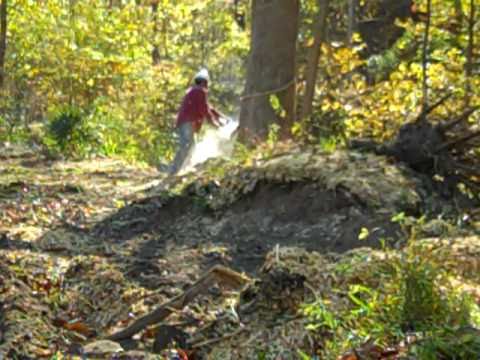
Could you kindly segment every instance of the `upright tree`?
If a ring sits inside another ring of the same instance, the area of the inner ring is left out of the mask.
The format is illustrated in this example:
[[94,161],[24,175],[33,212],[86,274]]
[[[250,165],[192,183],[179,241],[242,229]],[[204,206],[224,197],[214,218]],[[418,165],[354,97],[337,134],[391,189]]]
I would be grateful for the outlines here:
[[432,0],[427,0],[427,17],[426,22],[423,42],[422,61],[422,78],[423,100],[422,111],[424,112],[427,110],[429,102],[429,96],[428,75],[429,53],[429,40],[431,21]]
[[152,1],[151,6],[152,15],[153,27],[153,39],[152,60],[152,64],[157,66],[160,62],[160,55],[159,48],[157,42],[157,36],[159,32],[158,29],[158,5],[159,7],[158,1]]
[[350,47],[351,46],[354,30],[355,32],[356,12],[356,0],[348,0],[347,7],[347,15],[348,13],[347,20],[347,43]]
[[295,63],[296,43],[298,30],[299,0],[252,0],[252,20],[251,49],[247,72],[247,77],[244,96],[242,100],[240,119],[240,125],[245,138],[257,137],[261,139],[267,137],[270,124],[279,124],[284,134],[288,133],[294,120],[295,114],[295,96],[296,92],[295,71]]
[[315,92],[315,88],[318,71],[318,66],[321,50],[321,44],[324,42],[325,38],[328,10],[330,0],[318,0],[319,12],[315,23],[313,32],[314,34],[314,42],[308,53],[307,64],[305,72],[305,92],[302,100],[301,107],[300,120],[310,115],[312,111],[312,104]]
[[468,24],[468,42],[466,54],[465,74],[466,76],[465,101],[465,105],[469,107],[471,98],[472,86],[471,77],[473,76],[474,54],[474,48],[475,44],[474,39],[474,31],[476,20],[476,10],[474,0],[470,0],[470,10]]
[[462,1],[460,0],[454,0],[455,12],[455,16],[458,27],[461,28],[461,27],[463,23],[463,18]]
[[4,82],[5,76],[5,56],[6,52],[7,32],[7,0],[2,0],[0,7],[0,87],[2,87]]

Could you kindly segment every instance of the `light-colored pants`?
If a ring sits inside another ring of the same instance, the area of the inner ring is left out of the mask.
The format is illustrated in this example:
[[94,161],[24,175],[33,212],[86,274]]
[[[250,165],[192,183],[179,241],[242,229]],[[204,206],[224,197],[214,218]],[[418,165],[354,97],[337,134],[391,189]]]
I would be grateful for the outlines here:
[[194,132],[193,127],[191,122],[185,122],[177,128],[179,139],[178,149],[174,159],[170,167],[170,173],[175,174],[181,169],[191,150],[194,143]]

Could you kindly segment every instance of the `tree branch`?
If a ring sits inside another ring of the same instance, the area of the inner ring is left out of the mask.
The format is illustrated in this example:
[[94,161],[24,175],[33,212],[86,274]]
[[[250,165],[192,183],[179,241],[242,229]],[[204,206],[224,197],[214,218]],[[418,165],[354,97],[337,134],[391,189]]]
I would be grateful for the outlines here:
[[469,109],[463,113],[455,119],[449,122],[446,122],[442,124],[438,125],[441,130],[445,132],[453,128],[460,123],[467,120],[473,113],[477,111],[480,107],[476,107]]
[[435,103],[430,106],[424,107],[421,112],[418,116],[416,120],[416,122],[424,121],[426,120],[426,116],[428,115],[434,110],[441,105],[450,98],[450,97],[454,94],[450,93],[441,98]]
[[477,137],[480,137],[480,130],[466,135],[457,139],[451,140],[453,141],[448,142],[435,150],[435,154],[441,152],[445,150],[449,150],[469,141]]
[[216,283],[220,283],[230,287],[237,288],[247,283],[249,279],[241,274],[223,266],[215,266],[199,279],[184,292],[163,304],[153,311],[139,318],[126,328],[107,337],[107,339],[115,341],[127,339],[149,326],[157,323],[163,320],[176,310],[182,309],[199,295],[207,291],[209,287]]

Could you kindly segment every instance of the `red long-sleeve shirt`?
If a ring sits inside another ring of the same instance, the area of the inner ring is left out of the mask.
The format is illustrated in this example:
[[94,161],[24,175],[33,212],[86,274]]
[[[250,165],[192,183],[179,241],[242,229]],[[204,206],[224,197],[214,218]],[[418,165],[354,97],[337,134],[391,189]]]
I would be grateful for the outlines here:
[[213,117],[218,115],[217,111],[209,106],[207,98],[207,89],[201,86],[196,85],[189,88],[183,99],[182,103],[177,115],[176,127],[177,127],[186,122],[192,122],[195,131],[199,131],[204,120],[206,119],[212,123],[213,123]]

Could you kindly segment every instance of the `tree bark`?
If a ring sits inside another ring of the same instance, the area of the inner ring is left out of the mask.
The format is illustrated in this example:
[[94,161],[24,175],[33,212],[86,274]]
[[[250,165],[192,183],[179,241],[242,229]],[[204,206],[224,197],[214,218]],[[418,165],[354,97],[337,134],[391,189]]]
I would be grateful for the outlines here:
[[476,9],[475,8],[474,0],[470,0],[470,10],[468,26],[468,44],[466,54],[465,74],[466,78],[465,89],[465,107],[470,105],[472,89],[471,80],[472,75],[473,77],[474,49],[474,33]]
[[463,24],[463,13],[461,0],[456,0],[454,1],[455,11],[455,15],[457,24],[459,27],[460,30]]
[[423,101],[422,110],[425,111],[428,107],[429,101],[428,96],[429,98],[428,89],[429,91],[428,82],[428,74],[429,52],[429,40],[431,20],[431,8],[432,0],[427,0],[427,18],[424,35],[423,46],[422,64],[423,72],[422,80],[423,96]]
[[6,52],[7,30],[7,0],[2,0],[0,7],[0,87],[3,87],[4,82],[5,78],[5,58]]
[[302,120],[309,116],[312,112],[312,107],[318,72],[318,66],[321,50],[321,45],[325,39],[327,17],[330,0],[318,0],[319,12],[317,20],[315,24],[314,33],[314,43],[308,54],[306,72],[305,77],[306,81],[305,88],[305,92],[299,117]]
[[347,45],[350,47],[352,43],[353,35],[353,34],[355,30],[355,26],[356,18],[355,20],[356,8],[356,1],[354,0],[348,0],[347,9],[348,14],[347,35]]
[[[240,127],[243,140],[265,139],[268,134],[270,125],[275,124],[279,125],[284,135],[289,134],[295,115],[295,96],[296,92],[295,79],[295,63],[296,43],[298,30],[299,0],[253,0],[252,7],[252,23],[251,50],[247,72],[247,78],[244,97],[242,99],[240,118]],[[270,99],[272,95],[277,96],[282,109],[273,109]]]
[[159,48],[157,43],[158,27],[158,5],[159,7],[158,1],[153,1],[151,5],[152,16],[153,26],[153,40],[152,59],[152,63],[154,66],[159,64],[160,62],[160,55]]

